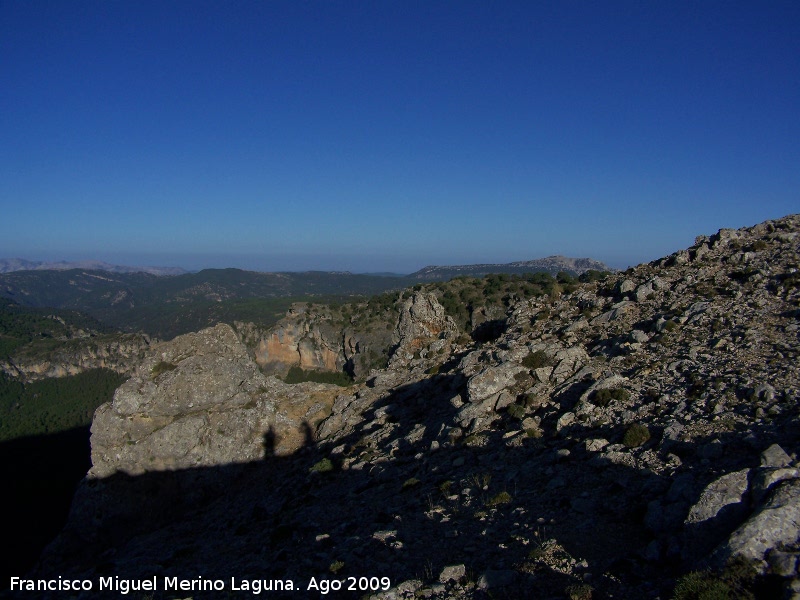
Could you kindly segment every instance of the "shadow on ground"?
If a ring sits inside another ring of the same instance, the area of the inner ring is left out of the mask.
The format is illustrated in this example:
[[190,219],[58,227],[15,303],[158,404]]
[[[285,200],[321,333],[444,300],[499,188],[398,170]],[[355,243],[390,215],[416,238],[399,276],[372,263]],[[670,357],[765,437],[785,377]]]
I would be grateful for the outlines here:
[[[636,458],[629,464],[613,463],[585,450],[585,439],[602,437],[617,443],[624,432],[616,428],[573,429],[557,435],[553,423],[543,420],[544,438],[509,433],[519,430],[519,422],[504,414],[489,432],[465,438],[450,438],[455,412],[451,397],[463,391],[463,378],[445,373],[394,389],[365,411],[363,421],[334,444],[317,442],[308,427],[305,446],[289,457],[275,457],[276,432],[265,431],[265,458],[260,462],[130,476],[121,474],[80,484],[68,525],[32,571],[32,577],[131,578],[170,578],[224,580],[227,592],[191,592],[191,598],[253,597],[252,591],[232,592],[231,580],[291,580],[298,591],[286,597],[361,597],[365,591],[324,594],[307,588],[312,579],[388,577],[393,585],[412,578],[435,582],[444,566],[463,563],[472,582],[484,575],[491,589],[477,592],[475,598],[563,598],[567,587],[585,583],[595,588],[597,598],[667,598],[681,567],[676,560],[646,561],[642,555],[655,536],[643,525],[649,501],[663,496],[674,481],[647,468],[646,452],[662,452],[657,435],[644,447],[629,453]],[[696,444],[671,447],[695,482],[690,491],[695,501],[704,485],[725,472],[758,464],[758,450],[739,442],[733,431],[721,439],[731,451],[713,463],[696,459]],[[188,592],[166,593],[163,589],[153,594],[126,597],[185,598]]]

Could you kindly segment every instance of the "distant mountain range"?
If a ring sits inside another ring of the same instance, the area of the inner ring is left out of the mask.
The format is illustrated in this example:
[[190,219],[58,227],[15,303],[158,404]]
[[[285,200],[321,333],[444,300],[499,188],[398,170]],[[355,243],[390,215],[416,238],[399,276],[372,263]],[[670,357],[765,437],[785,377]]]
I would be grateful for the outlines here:
[[461,276],[480,277],[490,274],[504,273],[509,274],[517,274],[537,272],[547,272],[553,275],[563,271],[577,276],[589,270],[606,271],[616,271],[600,261],[588,258],[573,258],[556,255],[545,258],[501,264],[483,264],[444,266],[428,266],[408,276],[413,279],[422,280],[446,280]]
[[20,259],[0,260],[0,296],[22,306],[79,310],[110,326],[131,332],[142,331],[163,339],[220,322],[249,321],[268,326],[280,318],[294,301],[313,298],[317,301],[348,301],[355,296],[364,297],[402,289],[423,282],[445,281],[458,276],[480,277],[494,273],[514,274],[544,272],[556,275],[560,270],[576,276],[590,269],[611,271],[606,265],[596,260],[551,257],[543,259],[505,264],[446,266],[430,266],[411,275],[365,274],[313,271],[302,272],[264,273],[234,269],[208,269],[193,273],[177,268],[147,267],[124,267],[97,261],[78,263],[29,261]]
[[177,267],[129,266],[114,265],[101,261],[88,260],[84,261],[59,261],[55,262],[33,261],[17,258],[11,259],[0,259],[0,273],[6,273],[27,270],[63,270],[80,269],[102,271],[113,273],[131,273],[142,272],[158,276],[177,275],[188,273],[184,269]]
[[[575,275],[579,275],[589,270],[608,271],[616,271],[603,263],[590,258],[573,258],[556,255],[534,260],[503,263],[439,266],[427,266],[409,275],[384,272],[363,274],[370,276],[393,277],[432,281],[449,279],[460,276],[480,277],[495,273],[518,274],[536,272],[547,272],[553,275],[563,271]],[[76,269],[98,271],[104,271],[110,273],[145,273],[157,276],[185,275],[190,272],[180,267],[132,266],[113,265],[102,261],[68,261],[46,262],[15,258],[11,259],[0,259],[0,274],[21,271],[33,271],[52,270],[63,271]],[[307,271],[306,274],[324,274],[328,276],[352,276],[352,273],[345,271]]]

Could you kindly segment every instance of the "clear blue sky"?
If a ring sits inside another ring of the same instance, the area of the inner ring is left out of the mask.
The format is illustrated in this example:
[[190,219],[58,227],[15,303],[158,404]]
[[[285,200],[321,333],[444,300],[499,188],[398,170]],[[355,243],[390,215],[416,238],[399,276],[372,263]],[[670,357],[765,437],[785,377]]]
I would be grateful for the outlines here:
[[261,270],[335,269],[410,272],[425,265],[524,260],[555,254],[594,257],[619,268],[668,254],[721,227],[740,227],[800,211],[800,2],[672,1],[437,2],[433,1],[78,1],[0,0],[0,256],[34,259],[98,259],[124,264],[178,265],[187,268],[233,266]]

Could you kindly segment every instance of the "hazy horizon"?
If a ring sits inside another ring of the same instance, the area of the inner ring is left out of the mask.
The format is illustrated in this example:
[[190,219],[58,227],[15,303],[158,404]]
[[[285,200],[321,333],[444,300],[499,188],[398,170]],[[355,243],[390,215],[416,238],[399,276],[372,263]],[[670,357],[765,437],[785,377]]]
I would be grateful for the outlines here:
[[620,269],[670,254],[723,227],[739,228],[799,211],[800,202],[800,4],[731,2],[609,3],[451,2],[212,2],[201,0],[67,3],[11,0],[0,4],[0,182],[0,256],[42,260],[96,260],[136,266],[235,267],[266,271],[334,270],[410,273],[428,265],[503,263],[559,255],[594,258]]
[[[233,268],[261,272],[347,271],[356,274],[381,274],[408,275],[429,266],[450,266],[480,264],[503,264],[547,258],[556,254],[550,255],[499,261],[484,261],[437,263],[428,262],[411,268],[396,270],[388,269],[366,270],[354,268],[326,268],[326,257],[318,257],[318,262],[314,262],[315,257],[302,257],[295,262],[280,257],[271,261],[258,256],[206,257],[177,257],[172,261],[143,256],[138,261],[135,255],[128,258],[121,256],[112,260],[85,257],[81,256],[69,259],[47,257],[35,258],[20,256],[0,256],[0,260],[18,259],[39,262],[55,263],[64,262],[101,262],[116,266],[139,267],[180,268],[190,272],[195,272],[205,269]],[[269,267],[264,265],[295,264],[295,268]],[[630,265],[620,267],[606,263],[610,268],[623,269]],[[569,258],[595,258],[574,256]]]

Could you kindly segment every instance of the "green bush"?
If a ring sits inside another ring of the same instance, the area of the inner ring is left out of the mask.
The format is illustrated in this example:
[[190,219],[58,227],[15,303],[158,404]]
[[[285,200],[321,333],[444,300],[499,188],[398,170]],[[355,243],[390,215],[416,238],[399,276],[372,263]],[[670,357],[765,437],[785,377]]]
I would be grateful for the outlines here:
[[731,590],[727,584],[709,572],[693,572],[684,576],[678,581],[673,594],[673,600],[731,600]]
[[575,584],[567,587],[565,591],[569,600],[591,600],[594,589],[589,584]]
[[345,565],[346,564],[342,561],[337,561],[339,560],[332,562],[329,567],[329,571],[334,574],[337,574]]
[[293,366],[289,370],[283,381],[288,384],[294,384],[306,382],[333,384],[342,387],[347,387],[353,384],[353,381],[346,373],[340,372],[305,370],[297,366]]
[[507,413],[512,417],[516,419],[520,420],[524,418],[526,414],[526,409],[521,405],[515,403],[507,406]]
[[414,477],[411,477],[404,482],[401,489],[405,490],[416,486],[420,484],[420,480]]
[[510,494],[506,491],[502,491],[494,496],[486,502],[486,507],[495,507],[503,504],[507,504],[511,502],[512,498]]
[[597,390],[592,394],[591,402],[597,406],[602,407],[608,406],[612,400],[617,400],[623,402],[628,400],[631,394],[625,389],[621,387],[616,388],[608,388]]
[[545,352],[541,350],[538,350],[527,355],[522,361],[523,366],[529,369],[534,369],[553,365],[552,361]]
[[650,432],[646,425],[639,423],[634,423],[626,430],[623,436],[622,443],[629,448],[639,447],[646,443],[651,437]]
[[309,472],[324,473],[330,472],[334,470],[333,462],[328,458],[324,458],[313,465],[309,470]]

